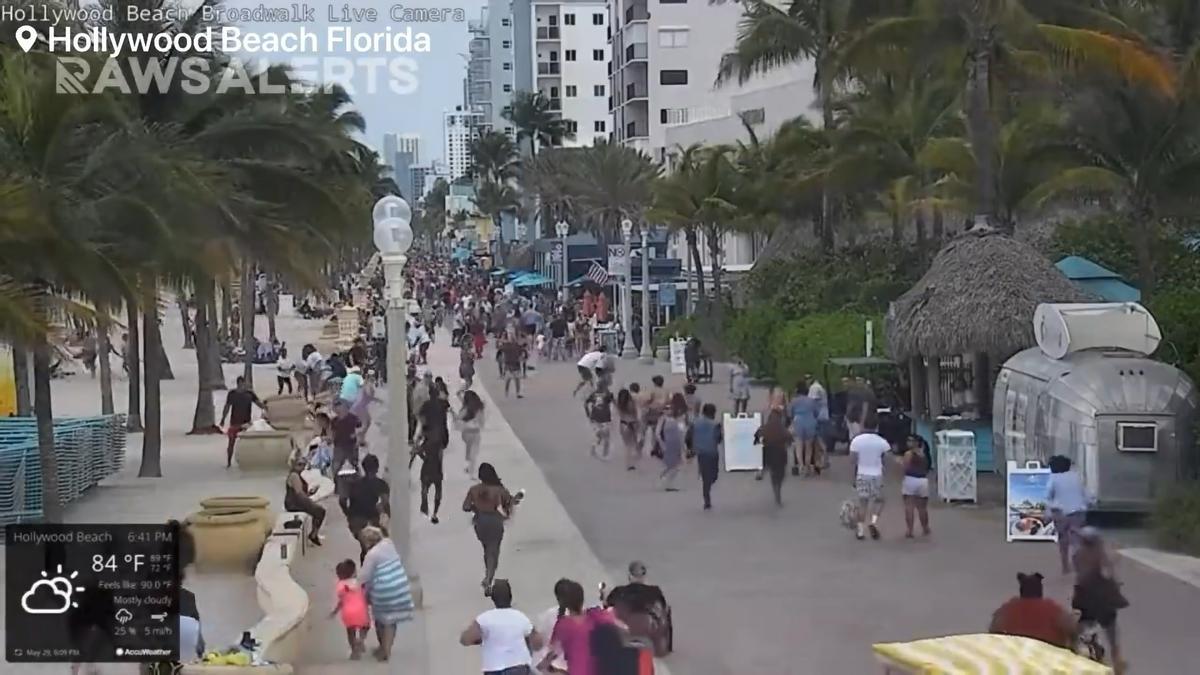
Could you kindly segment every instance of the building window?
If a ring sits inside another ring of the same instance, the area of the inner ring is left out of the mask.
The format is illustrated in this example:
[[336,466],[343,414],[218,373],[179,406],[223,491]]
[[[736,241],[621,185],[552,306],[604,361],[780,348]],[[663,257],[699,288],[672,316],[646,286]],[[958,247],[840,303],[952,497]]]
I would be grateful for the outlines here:
[[568,133],[573,134],[577,133],[578,129],[578,123],[574,120],[565,120],[565,126]]
[[511,26],[511,22],[509,18],[503,18],[501,21],[501,25],[505,27],[507,27]]
[[512,106],[511,105],[507,105],[502,108],[502,114],[505,115],[511,114],[512,110]]
[[594,85],[593,91],[593,95],[597,97],[604,97],[606,94],[606,90],[605,85]]
[[569,98],[576,97],[577,93],[577,87],[574,85],[567,85],[565,88],[565,96]]
[[662,108],[660,111],[660,124],[667,124],[668,116],[668,109]]
[[502,43],[502,48],[506,49],[510,49],[512,45],[510,40],[503,40]]
[[593,49],[593,61],[604,61],[604,50],[600,49]]
[[606,131],[606,122],[602,120],[594,122],[594,132],[603,133]]
[[592,19],[593,21],[593,25],[599,26],[604,25],[604,13],[593,13]]
[[[507,71],[511,71],[512,69],[512,64],[509,62],[504,62],[503,65],[503,70]],[[666,72],[665,70],[664,73]]]
[[688,0],[659,0],[660,4],[686,4]]
[[574,13],[565,13],[563,17],[563,21],[564,25],[576,25],[576,18]]
[[558,25],[558,15],[550,15],[548,18],[548,24],[553,27]]
[[666,28],[658,30],[659,46],[665,48],[677,48],[688,46],[689,29],[685,28]]
[[765,112],[764,107],[742,111],[739,115],[746,124],[753,125],[763,124],[765,120]]
[[565,61],[576,61],[576,51],[572,49],[567,49],[569,50],[565,50]]
[[660,84],[665,85],[684,85],[688,84],[688,70],[662,70],[660,73]]
[[506,93],[511,93],[512,91],[512,85],[510,84],[504,84],[503,87],[503,91]]
[[513,127],[509,126],[505,126],[504,130],[505,134],[509,135],[510,136],[514,135],[515,132]]

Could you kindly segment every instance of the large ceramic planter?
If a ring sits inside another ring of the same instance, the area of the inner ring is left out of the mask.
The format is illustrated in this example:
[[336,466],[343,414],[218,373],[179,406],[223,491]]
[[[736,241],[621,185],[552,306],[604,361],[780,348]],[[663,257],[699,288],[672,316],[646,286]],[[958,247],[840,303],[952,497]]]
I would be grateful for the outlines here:
[[264,417],[274,429],[283,430],[295,430],[304,428],[307,423],[308,406],[302,397],[298,395],[268,397],[265,402],[267,407]]
[[244,431],[238,436],[235,447],[236,460],[240,469],[248,471],[267,470],[286,470],[292,453],[293,445],[291,434],[285,430],[272,430],[270,431]]
[[232,510],[249,510],[255,515],[264,532],[264,537],[270,535],[274,527],[275,515],[269,510],[270,502],[267,498],[255,496],[217,496],[201,500],[200,504],[205,512],[228,512]]
[[258,517],[253,510],[243,508],[197,512],[188,517],[187,526],[195,542],[197,570],[203,572],[238,571],[250,571],[254,567],[266,538]]

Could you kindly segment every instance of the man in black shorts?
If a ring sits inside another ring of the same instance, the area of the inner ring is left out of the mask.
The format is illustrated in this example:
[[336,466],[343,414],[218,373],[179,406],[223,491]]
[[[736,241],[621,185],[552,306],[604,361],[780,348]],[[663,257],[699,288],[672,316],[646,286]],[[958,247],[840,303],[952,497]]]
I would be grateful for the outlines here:
[[505,395],[508,396],[511,388],[515,384],[517,398],[523,398],[521,391],[521,379],[527,354],[526,350],[519,337],[513,336],[499,346],[498,355],[505,380]]
[[418,444],[412,452],[414,456],[421,456],[422,466],[420,471],[421,491],[420,512],[429,516],[428,491],[432,487],[434,491],[434,502],[431,521],[434,525],[439,523],[438,513],[442,499],[443,465],[443,455],[449,440],[447,417],[451,408],[441,389],[435,386],[431,391],[430,399],[423,404],[417,414],[421,425],[421,437]]
[[586,386],[590,386],[594,387],[595,372],[596,368],[605,366],[607,359],[607,346],[601,345],[598,350],[586,353],[577,363],[577,369],[580,375],[581,380],[573,392],[573,396],[577,395],[580,390]]

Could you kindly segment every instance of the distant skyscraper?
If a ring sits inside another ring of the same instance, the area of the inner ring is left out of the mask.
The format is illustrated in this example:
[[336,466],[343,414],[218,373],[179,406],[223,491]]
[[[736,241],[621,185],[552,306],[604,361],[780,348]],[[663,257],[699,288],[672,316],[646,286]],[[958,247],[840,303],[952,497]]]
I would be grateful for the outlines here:
[[413,201],[417,201],[425,197],[426,192],[425,188],[426,176],[432,174],[433,170],[431,166],[420,166],[412,165],[409,170],[409,189],[411,193]]
[[411,161],[414,165],[421,161],[420,148],[420,135],[413,133],[406,133],[398,135],[396,152],[406,152],[411,154]]
[[444,153],[445,161],[449,166],[451,181],[467,174],[471,166],[470,145],[479,132],[478,126],[482,119],[482,114],[463,111],[461,105],[454,112],[445,112],[443,133],[444,139]]
[[383,145],[383,150],[380,162],[392,168],[391,175],[399,181],[401,174],[395,171],[394,161],[398,148],[399,138],[398,134],[392,133],[384,134]]
[[394,178],[401,191],[402,196],[411,203],[415,203],[416,200],[420,199],[423,195],[415,193],[412,188],[411,173],[411,168],[415,163],[412,153],[404,151],[398,151],[392,164]]

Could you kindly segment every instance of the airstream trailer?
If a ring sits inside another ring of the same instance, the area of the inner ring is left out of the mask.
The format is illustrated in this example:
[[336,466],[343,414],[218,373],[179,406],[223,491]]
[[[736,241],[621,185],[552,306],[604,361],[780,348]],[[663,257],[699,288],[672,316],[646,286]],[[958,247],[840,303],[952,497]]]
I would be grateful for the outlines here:
[[996,381],[993,403],[993,442],[999,468],[1010,462],[1045,461],[1056,453],[1070,457],[1080,471],[1100,510],[1148,511],[1157,495],[1185,475],[1194,475],[1197,460],[1192,430],[1198,402],[1194,383],[1180,370],[1149,358],[1162,338],[1156,323],[1146,309],[1135,303],[1039,305],[1033,323],[1039,346],[1015,354],[1002,367]]

